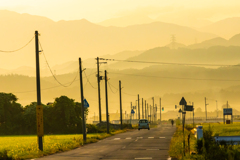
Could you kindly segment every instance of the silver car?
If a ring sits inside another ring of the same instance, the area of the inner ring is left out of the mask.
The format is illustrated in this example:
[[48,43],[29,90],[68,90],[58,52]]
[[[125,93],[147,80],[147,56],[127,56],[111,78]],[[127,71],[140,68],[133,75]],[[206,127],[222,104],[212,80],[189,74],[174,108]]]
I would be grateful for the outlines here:
[[146,119],[140,119],[138,125],[138,130],[142,129],[146,129],[150,130],[150,126],[148,120]]

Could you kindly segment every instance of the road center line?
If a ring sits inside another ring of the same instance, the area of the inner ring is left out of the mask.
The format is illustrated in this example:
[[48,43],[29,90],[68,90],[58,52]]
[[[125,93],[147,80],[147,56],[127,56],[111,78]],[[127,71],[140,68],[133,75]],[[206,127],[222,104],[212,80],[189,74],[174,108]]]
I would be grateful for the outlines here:
[[151,139],[155,137],[149,137],[147,138],[151,138]]
[[166,138],[164,137],[158,137],[161,138]]

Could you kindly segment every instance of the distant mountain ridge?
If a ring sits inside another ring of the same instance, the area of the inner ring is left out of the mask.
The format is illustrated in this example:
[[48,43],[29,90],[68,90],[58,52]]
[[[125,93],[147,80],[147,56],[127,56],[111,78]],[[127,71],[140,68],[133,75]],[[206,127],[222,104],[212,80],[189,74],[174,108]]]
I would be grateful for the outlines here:
[[[47,18],[43,17],[26,14],[20,14],[8,11],[0,11],[0,34],[2,38],[0,40],[0,50],[12,50],[20,47],[29,41],[34,35],[35,30],[39,31],[40,35],[39,39],[50,64],[54,65],[76,60],[80,57],[84,59],[108,54],[112,54],[127,50],[147,50],[147,49],[165,45],[169,43],[171,34],[176,34],[178,41],[184,44],[192,44],[195,37],[197,37],[199,41],[203,41],[212,38],[216,37],[216,35],[197,31],[191,28],[168,23],[158,22],[147,24],[136,25],[125,27],[104,27],[90,22],[84,19],[83,20],[67,21],[61,21],[55,22]],[[0,59],[4,60],[0,67],[6,66],[13,60],[17,62],[11,65],[16,67],[26,64],[33,67],[35,66],[34,43],[31,43],[29,46],[16,53],[11,53],[11,56],[4,54],[0,54]],[[20,59],[22,61],[16,61]]]

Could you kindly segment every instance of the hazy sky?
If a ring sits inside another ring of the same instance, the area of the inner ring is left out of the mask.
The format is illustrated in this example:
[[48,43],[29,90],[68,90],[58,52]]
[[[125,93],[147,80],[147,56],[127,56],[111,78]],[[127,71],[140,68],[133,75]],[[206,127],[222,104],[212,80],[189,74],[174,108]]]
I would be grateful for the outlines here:
[[187,14],[191,14],[186,11],[195,11],[200,18],[202,18],[213,21],[222,19],[231,16],[240,16],[239,6],[240,8],[240,0],[0,0],[0,9],[2,10],[4,9],[14,11],[21,13],[28,13],[34,15],[38,15],[47,17],[55,21],[62,20],[73,20],[85,18],[93,22],[99,22],[111,18],[124,15],[131,14],[147,14],[153,17],[162,14],[167,14],[170,12],[184,12]]

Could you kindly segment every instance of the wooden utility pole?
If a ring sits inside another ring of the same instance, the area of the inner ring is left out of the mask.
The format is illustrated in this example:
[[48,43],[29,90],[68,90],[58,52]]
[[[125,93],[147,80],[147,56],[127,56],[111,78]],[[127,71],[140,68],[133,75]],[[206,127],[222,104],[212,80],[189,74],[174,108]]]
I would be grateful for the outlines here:
[[207,107],[206,100],[206,96],[205,99],[205,110],[206,120],[207,122]]
[[[151,107],[153,107],[152,111],[154,114],[154,97],[152,97],[153,101],[153,106]],[[154,120],[152,117],[152,122]]]
[[147,115],[146,106],[146,99],[145,101],[145,119],[147,119]]
[[139,99],[139,93],[138,95],[138,119],[140,119],[140,112]]
[[162,109],[161,106],[161,97],[160,100],[160,125],[161,123],[161,117],[162,119],[161,114]]
[[142,119],[144,119],[144,110],[143,101],[143,97],[142,99]]
[[106,104],[106,114],[107,128],[107,133],[109,134],[110,133],[109,130],[109,120],[108,107],[108,98],[107,85],[107,72],[105,69],[105,90]]
[[119,81],[119,89],[120,103],[120,119],[121,125],[121,129],[123,129],[122,124],[122,102],[121,89],[122,89],[121,86],[121,81]]
[[86,133],[85,118],[85,113],[84,102],[83,87],[82,73],[82,69],[81,58],[79,58],[79,65],[80,79],[80,84],[81,92],[80,90],[81,94],[81,104],[82,118],[82,123],[83,141],[86,142]]
[[101,103],[100,88],[100,82],[99,67],[99,57],[97,57],[97,74],[98,88],[98,97],[99,111],[99,123],[103,122],[102,121],[101,116]]
[[194,102],[192,102],[193,108],[193,128],[194,126]]
[[37,94],[37,99],[36,114],[37,128],[38,142],[38,146],[39,150],[43,151],[43,143],[42,138],[44,134],[43,127],[43,108],[41,102],[41,96],[40,79],[40,71],[39,54],[39,50],[38,31],[35,31],[35,43],[36,59],[36,78]]

